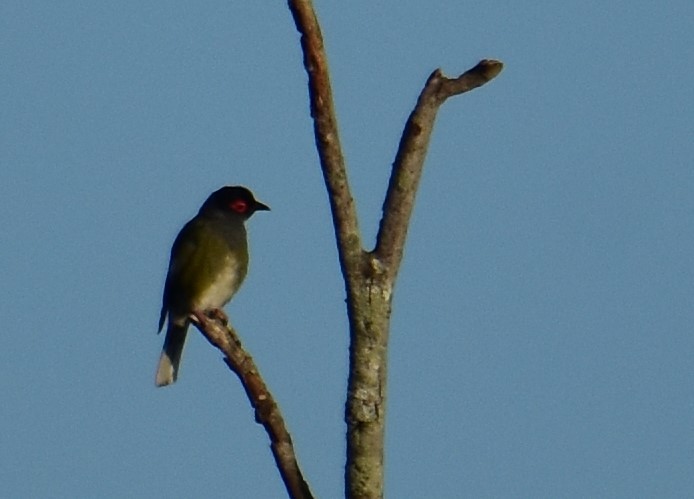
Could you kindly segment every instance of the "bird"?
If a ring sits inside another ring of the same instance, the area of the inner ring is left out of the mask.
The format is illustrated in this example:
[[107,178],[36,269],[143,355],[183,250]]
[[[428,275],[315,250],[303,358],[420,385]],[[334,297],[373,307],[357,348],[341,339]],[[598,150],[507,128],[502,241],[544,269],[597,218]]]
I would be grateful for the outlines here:
[[164,287],[158,332],[162,331],[165,321],[168,325],[154,383],[159,387],[170,385],[177,380],[181,357],[192,312],[208,313],[219,310],[228,303],[240,287],[247,274],[249,258],[246,227],[244,223],[257,211],[270,211],[269,207],[256,199],[251,191],[243,186],[224,186],[211,194],[202,205],[197,215],[184,225],[175,239],[171,249],[169,265]]

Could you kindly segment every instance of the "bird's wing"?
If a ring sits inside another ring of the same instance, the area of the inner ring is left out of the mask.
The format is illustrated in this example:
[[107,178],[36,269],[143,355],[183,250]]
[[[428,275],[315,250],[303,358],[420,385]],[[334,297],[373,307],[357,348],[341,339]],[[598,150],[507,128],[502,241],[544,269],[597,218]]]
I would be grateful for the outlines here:
[[175,283],[180,280],[181,271],[196,250],[198,237],[194,237],[199,230],[198,220],[195,218],[186,223],[178,234],[172,246],[168,270],[164,288],[159,324],[159,331],[161,331],[169,311],[171,300],[171,290]]

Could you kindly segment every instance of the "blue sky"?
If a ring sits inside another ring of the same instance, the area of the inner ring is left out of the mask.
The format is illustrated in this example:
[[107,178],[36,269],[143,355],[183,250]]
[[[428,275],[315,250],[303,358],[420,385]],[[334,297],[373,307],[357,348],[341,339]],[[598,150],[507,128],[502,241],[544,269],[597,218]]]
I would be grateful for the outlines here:
[[[388,497],[682,497],[694,491],[694,369],[694,167],[694,33],[694,5],[690,2],[557,2],[357,1],[346,3],[316,2],[330,61],[340,127],[365,241],[373,241],[391,163],[402,127],[428,74],[437,67],[456,75],[486,57],[505,61],[505,72],[486,87],[446,102],[437,121],[395,295],[390,353],[386,488]],[[252,260],[249,278],[227,310],[283,409],[303,467],[316,495],[328,498],[342,495],[347,338],[342,288],[326,198],[315,151],[297,35],[284,2],[55,2],[6,0],[0,7],[0,210],[3,346],[0,350],[0,484],[6,497],[284,497],[265,434],[255,422],[242,390],[211,347],[195,332],[188,342],[178,383],[170,389],[154,389],[153,376],[163,337],[155,335],[169,249],[175,235],[210,192],[225,184],[245,184],[274,209],[250,220]]]

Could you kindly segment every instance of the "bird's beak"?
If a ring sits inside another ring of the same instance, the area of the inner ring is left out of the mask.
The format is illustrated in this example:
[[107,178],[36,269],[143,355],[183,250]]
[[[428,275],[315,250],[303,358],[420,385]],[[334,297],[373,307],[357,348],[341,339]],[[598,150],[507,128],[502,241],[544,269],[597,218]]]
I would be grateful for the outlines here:
[[255,204],[255,210],[258,211],[270,211],[270,207],[258,201],[256,201]]

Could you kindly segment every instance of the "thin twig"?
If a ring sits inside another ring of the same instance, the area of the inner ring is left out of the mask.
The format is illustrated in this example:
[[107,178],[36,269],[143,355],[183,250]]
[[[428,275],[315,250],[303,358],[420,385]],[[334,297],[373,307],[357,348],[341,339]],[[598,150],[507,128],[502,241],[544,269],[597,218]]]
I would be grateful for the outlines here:
[[218,316],[212,317],[200,312],[192,313],[191,321],[212,345],[219,349],[225,356],[224,360],[228,367],[237,375],[243,386],[250,402],[255,411],[255,421],[264,427],[271,441],[271,449],[289,496],[294,499],[312,499],[313,497],[308,485],[304,479],[298,464],[290,435],[286,428],[282,415],[273,397],[261,376],[251,356],[245,351],[235,330]]

